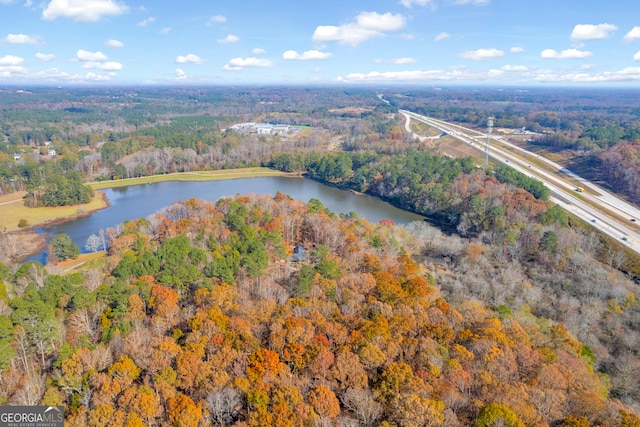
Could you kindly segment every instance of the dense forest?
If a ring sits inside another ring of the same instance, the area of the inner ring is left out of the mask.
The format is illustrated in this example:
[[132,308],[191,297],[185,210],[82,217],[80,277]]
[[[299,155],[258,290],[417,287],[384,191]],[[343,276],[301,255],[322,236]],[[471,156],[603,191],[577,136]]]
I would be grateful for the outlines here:
[[640,201],[640,138],[632,142],[621,142],[603,151],[598,154],[598,159],[601,163],[598,178],[602,181],[626,195],[632,200],[637,202]]
[[[609,397],[610,382],[595,370],[593,352],[574,338],[564,327],[525,310],[511,311],[502,305],[491,311],[471,299],[449,304],[438,291],[438,277],[451,273],[442,265],[433,270],[413,258],[428,257],[436,240],[425,236],[424,223],[403,230],[369,223],[352,215],[338,217],[326,210],[318,200],[305,205],[280,194],[272,196],[246,195],[207,204],[193,199],[173,206],[149,218],[128,222],[111,234],[110,248],[103,258],[69,275],[50,274],[36,263],[24,263],[17,271],[1,270],[4,287],[0,335],[2,375],[0,397],[5,404],[65,405],[67,426],[170,425],[300,426],[305,425],[459,426],[591,425],[631,426],[640,424],[632,409]],[[464,243],[459,255],[476,264],[484,253],[475,243]],[[291,259],[294,246],[305,248],[306,257]]]
[[[316,179],[383,198],[403,208],[429,217],[465,236],[478,236],[481,232],[491,234],[491,241],[501,242],[506,239],[516,239],[525,224],[540,223],[547,226],[557,222],[566,224],[566,215],[554,216],[555,210],[547,212],[547,205],[543,199],[548,199],[548,190],[541,183],[513,170],[497,169],[495,176],[488,175],[482,170],[477,170],[471,158],[458,159],[448,158],[429,153],[409,150],[405,154],[385,155],[346,152],[323,154],[314,152],[307,154],[283,154],[275,156],[271,166],[286,171],[301,171]],[[514,187],[515,183],[530,190]]]
[[[639,200],[637,94],[627,91],[412,89],[384,93],[385,104],[371,88],[244,88],[133,88],[0,90],[0,194],[24,190],[30,206],[54,206],[84,202],[92,195],[84,183],[166,173],[263,165],[302,174],[337,187],[367,193],[426,216],[438,229],[421,222],[402,227],[370,224],[352,215],[336,217],[315,200],[306,205],[286,198],[249,195],[210,204],[193,200],[97,234],[91,250],[105,249],[103,256],[68,274],[56,262],[79,255],[66,235],[51,239],[51,264],[9,265],[4,234],[0,239],[0,298],[0,404],[64,404],[69,425],[319,425],[637,426],[640,404],[639,305],[637,298],[638,260],[549,202],[547,188],[505,166],[485,171],[468,158],[451,158],[405,133],[398,107],[482,129],[491,114],[499,127],[526,128],[540,134],[527,146],[564,163],[582,166],[581,173],[634,200]],[[239,122],[285,123],[300,130],[294,136],[266,136],[229,131]],[[306,255],[292,259],[294,247]]]

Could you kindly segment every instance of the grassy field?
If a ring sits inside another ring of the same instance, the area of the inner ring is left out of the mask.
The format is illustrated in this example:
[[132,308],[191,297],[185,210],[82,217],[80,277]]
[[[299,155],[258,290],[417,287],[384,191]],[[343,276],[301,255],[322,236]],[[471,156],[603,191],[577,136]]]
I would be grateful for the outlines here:
[[[98,191],[90,203],[80,205],[61,207],[53,207],[29,208],[25,206],[22,199],[26,193],[18,192],[0,196],[0,231],[13,231],[18,230],[18,223],[21,219],[25,219],[30,227],[42,225],[49,222],[72,217],[76,215],[101,209],[107,207],[107,202]],[[179,173],[110,181],[95,182],[88,184],[93,190],[167,181],[201,181],[234,179],[271,176],[285,176],[285,173],[267,168],[244,168],[226,170]]]
[[105,257],[106,253],[104,250],[96,252],[81,254],[77,258],[73,259],[68,259],[51,266],[51,270],[52,269],[58,270],[56,274],[73,272],[75,270],[90,262],[99,260]]
[[105,200],[98,194],[95,195],[91,202],[80,205],[60,207],[51,207],[29,208],[24,205],[23,198],[26,192],[18,192],[0,196],[0,230],[5,231],[13,231],[18,230],[18,222],[22,219],[27,220],[29,226],[37,226],[52,221],[104,208],[108,205]]
[[103,181],[90,183],[88,184],[92,189],[96,190],[134,185],[170,181],[205,181],[234,179],[273,176],[282,176],[286,175],[285,173],[267,168],[258,168],[252,168],[232,169],[212,171],[202,171],[178,173],[117,180],[113,181]]
[[411,120],[410,125],[411,131],[419,135],[424,136],[431,137],[440,135],[442,132],[437,129],[417,120]]

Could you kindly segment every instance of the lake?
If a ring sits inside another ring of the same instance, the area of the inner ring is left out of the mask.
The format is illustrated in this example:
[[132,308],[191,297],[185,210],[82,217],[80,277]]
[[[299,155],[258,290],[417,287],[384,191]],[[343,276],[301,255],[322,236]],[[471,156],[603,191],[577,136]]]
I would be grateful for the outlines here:
[[[279,191],[305,203],[314,198],[320,200],[324,206],[335,213],[345,213],[354,212],[360,217],[375,223],[386,217],[399,224],[423,220],[422,216],[402,210],[372,196],[356,194],[346,190],[341,190],[306,178],[272,177],[214,181],[181,182],[173,181],[131,186],[103,190],[112,205],[91,215],[71,221],[46,227],[41,230],[45,233],[51,235],[67,233],[83,252],[88,237],[92,234],[97,234],[99,230],[109,228],[125,221],[150,215],[175,202],[194,198],[204,200],[215,201],[223,197],[249,193],[268,194],[274,195]],[[47,255],[42,252],[27,259],[44,263]]]

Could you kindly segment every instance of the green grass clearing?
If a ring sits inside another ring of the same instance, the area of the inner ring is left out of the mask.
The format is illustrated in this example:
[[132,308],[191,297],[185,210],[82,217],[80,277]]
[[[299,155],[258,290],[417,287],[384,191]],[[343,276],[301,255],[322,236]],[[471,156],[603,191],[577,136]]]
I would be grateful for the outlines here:
[[0,197],[0,230],[9,232],[19,230],[18,223],[22,218],[26,220],[29,227],[40,226],[48,222],[57,220],[63,218],[69,218],[79,214],[101,209],[107,206],[106,201],[97,193],[89,203],[79,205],[59,207],[48,207],[30,208],[25,206],[22,199],[27,192],[18,192]]
[[267,168],[256,167],[255,168],[230,169],[211,171],[199,171],[147,176],[143,177],[95,182],[87,184],[93,189],[96,190],[134,185],[171,181],[209,181],[271,176],[283,176],[288,175],[283,172]]

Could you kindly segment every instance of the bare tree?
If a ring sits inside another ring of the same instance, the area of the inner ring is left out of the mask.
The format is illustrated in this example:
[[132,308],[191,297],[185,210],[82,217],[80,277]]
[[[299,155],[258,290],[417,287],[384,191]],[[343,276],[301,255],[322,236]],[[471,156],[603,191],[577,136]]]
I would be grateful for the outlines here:
[[108,236],[104,229],[100,229],[98,236],[100,239],[103,250],[107,251]]
[[14,404],[29,406],[34,406],[40,403],[46,387],[46,380],[45,376],[35,375],[36,376],[31,376],[26,379],[23,385],[14,398],[15,400]]
[[218,391],[214,391],[209,394],[206,399],[206,402],[212,422],[218,425],[230,425],[237,415],[242,406],[242,400],[239,392],[233,388],[225,387]]
[[29,375],[31,375],[32,370],[32,366],[29,355],[30,346],[28,336],[26,331],[23,327],[19,326],[14,330],[14,341],[18,359],[22,366],[23,371]]
[[82,271],[82,274],[85,279],[84,285],[88,290],[92,292],[96,290],[103,282],[103,277],[100,271],[93,269],[86,269]]
[[85,247],[88,251],[94,252],[98,251],[101,245],[101,240],[99,236],[95,234],[91,234],[88,238]]
[[374,398],[370,389],[360,389],[350,388],[342,395],[341,399],[344,406],[349,410],[354,413],[362,425],[367,426],[373,426],[382,413],[382,406]]

